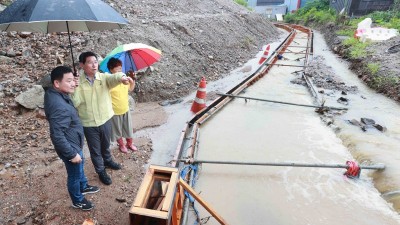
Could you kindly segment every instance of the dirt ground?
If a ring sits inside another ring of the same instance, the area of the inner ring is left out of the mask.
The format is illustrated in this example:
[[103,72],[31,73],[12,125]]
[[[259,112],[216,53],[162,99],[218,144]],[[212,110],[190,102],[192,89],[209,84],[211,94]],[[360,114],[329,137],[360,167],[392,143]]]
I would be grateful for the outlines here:
[[[111,148],[115,160],[123,165],[123,169],[118,171],[108,170],[113,182],[110,186],[103,185],[99,180],[94,170],[87,147],[84,148],[85,162],[85,171],[89,184],[99,186],[101,190],[97,194],[87,195],[87,198],[95,204],[95,209],[89,212],[85,212],[72,208],[69,196],[66,187],[66,173],[64,164],[58,157],[49,143],[39,151],[30,153],[27,160],[30,164],[14,163],[6,166],[0,171],[1,179],[1,213],[0,224],[82,224],[85,219],[91,219],[99,224],[129,224],[128,213],[146,170],[146,164],[152,153],[152,141],[145,137],[138,137],[133,139],[139,151],[126,154],[120,152],[115,144]],[[166,121],[166,114],[158,103],[142,103],[136,105],[133,117],[138,121],[154,121],[148,125],[138,124],[134,126],[134,130],[160,125]],[[25,151],[32,150],[27,147]],[[141,113],[144,111],[153,113]],[[20,154],[27,155],[26,152]]]

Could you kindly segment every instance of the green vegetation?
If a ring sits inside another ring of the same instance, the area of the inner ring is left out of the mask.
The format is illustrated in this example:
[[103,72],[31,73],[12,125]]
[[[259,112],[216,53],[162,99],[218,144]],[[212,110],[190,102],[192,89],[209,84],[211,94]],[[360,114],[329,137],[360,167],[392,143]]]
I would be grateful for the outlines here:
[[367,67],[369,71],[372,75],[376,75],[378,72],[380,68],[380,65],[377,63],[369,63],[368,62]]
[[247,1],[245,0],[234,0],[236,3],[245,7],[249,6],[247,5]]
[[349,51],[347,56],[352,59],[355,59],[360,58],[367,55],[366,47],[370,45],[370,43],[368,42],[364,42],[366,43],[361,42],[357,39],[353,37],[350,37],[342,42],[342,44],[349,48]]
[[380,91],[384,92],[387,87],[395,86],[399,84],[400,78],[397,76],[391,75],[387,75],[389,76],[373,76],[372,80],[369,82],[369,86],[379,91]]
[[[336,11],[330,8],[329,4],[329,0],[317,0],[309,2],[305,6],[301,8],[294,13],[286,15],[285,18],[285,22],[290,23],[294,23],[308,25],[322,25],[328,22],[333,22],[337,24],[341,24],[346,26],[343,31],[340,32],[343,34],[348,34],[348,36],[353,36],[354,31],[357,27],[358,23],[367,18],[371,18],[374,23],[378,26],[389,28],[400,29],[400,0],[395,0],[395,2],[391,9],[387,11],[378,11],[359,18],[351,18],[353,19],[346,18],[343,22],[343,16],[337,15]],[[234,0],[237,1],[242,1],[240,0]],[[349,32],[352,30],[353,33]]]
[[340,36],[349,36],[349,37],[353,36],[354,32],[354,30],[346,29],[341,29],[343,30],[336,31],[336,34]]
[[329,0],[318,0],[310,2],[309,2],[303,7],[296,11],[295,13],[286,15],[285,18],[285,22],[290,23],[295,23],[308,25],[310,23],[320,24],[324,24],[328,22],[334,22],[336,18],[336,12],[329,7]]
[[356,39],[353,38],[354,33],[357,28],[359,22],[368,17],[371,18],[375,25],[390,28],[400,29],[400,0],[396,0],[393,6],[390,10],[381,12],[375,12],[359,18],[346,18],[346,16],[338,15],[335,10],[331,9],[329,5],[329,0],[316,0],[307,3],[305,7],[301,8],[294,13],[285,16],[285,22],[315,26],[323,25],[330,22],[331,22],[342,28],[335,34],[350,37],[342,42],[349,50],[347,56],[354,59],[366,56],[366,48],[370,43],[361,43]]

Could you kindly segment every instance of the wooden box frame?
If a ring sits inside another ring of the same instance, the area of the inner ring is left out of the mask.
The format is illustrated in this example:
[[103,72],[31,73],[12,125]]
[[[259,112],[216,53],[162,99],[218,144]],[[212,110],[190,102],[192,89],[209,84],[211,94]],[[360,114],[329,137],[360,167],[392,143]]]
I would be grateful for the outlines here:
[[[130,222],[131,225],[179,225],[183,204],[183,192],[182,188],[179,188],[177,184],[179,180],[179,170],[175,168],[154,165],[150,165],[148,170],[141,184],[137,195],[129,212]],[[171,216],[173,217],[171,222]]]

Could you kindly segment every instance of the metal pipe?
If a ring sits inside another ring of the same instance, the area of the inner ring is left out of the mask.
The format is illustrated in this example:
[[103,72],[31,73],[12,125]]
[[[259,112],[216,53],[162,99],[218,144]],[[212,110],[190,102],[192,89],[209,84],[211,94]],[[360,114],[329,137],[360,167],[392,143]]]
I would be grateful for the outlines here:
[[[201,163],[216,164],[220,164],[241,165],[247,165],[268,166],[279,166],[300,167],[308,167],[329,168],[344,168],[346,169],[350,167],[348,165],[338,164],[312,164],[302,163],[288,162],[284,163],[274,162],[248,162],[228,161],[224,161],[202,160],[195,160],[191,161],[189,160],[191,164]],[[372,169],[381,170],[385,169],[385,165],[383,164],[378,164],[376,165],[361,165],[360,168],[363,169]],[[188,161],[188,159],[179,159],[180,162],[188,162]]]
[[72,65],[74,72],[74,76],[78,76],[75,66],[74,57],[72,48],[72,44],[70,34],[69,25],[68,21],[66,21],[67,31],[69,40],[70,50],[71,55],[72,59]]
[[[200,129],[197,123],[193,126],[192,131],[192,136],[194,140],[194,142],[192,142],[192,146],[193,145],[190,152],[188,153],[188,157],[195,157],[196,153],[196,150],[198,146],[198,141],[200,133]],[[189,206],[190,208],[190,203],[189,198],[185,198],[182,214],[182,220],[181,225],[187,225]],[[189,173],[189,177],[188,182],[191,187],[194,187],[194,174],[193,170],[190,170]],[[179,159],[178,162],[180,161]]]
[[319,106],[309,105],[293,103],[278,101],[264,99],[248,97],[244,96],[232,95],[229,94],[217,93],[217,95],[232,97],[239,98],[254,100],[261,101],[269,102],[273,103],[277,103],[291,105],[307,107],[316,108],[325,108],[339,110],[349,110],[346,108],[340,108],[325,106]]
[[305,46],[307,47],[303,46],[287,46],[291,48],[293,47],[296,48],[312,48],[307,46]]
[[[185,197],[184,206],[183,205],[182,220],[181,225],[185,225],[187,224],[189,208],[190,204],[189,198]],[[192,186],[192,181],[194,177],[194,172],[193,174],[192,169],[189,173],[189,176],[190,186]]]
[[278,66],[283,66],[298,67],[308,67],[310,66],[297,65],[283,64],[273,64],[271,65]]

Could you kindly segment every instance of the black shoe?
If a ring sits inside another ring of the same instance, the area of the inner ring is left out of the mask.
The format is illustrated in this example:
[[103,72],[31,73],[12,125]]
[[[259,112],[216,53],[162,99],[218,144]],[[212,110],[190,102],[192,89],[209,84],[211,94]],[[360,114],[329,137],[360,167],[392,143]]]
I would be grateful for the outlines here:
[[104,162],[104,166],[107,168],[109,168],[115,170],[119,170],[121,169],[121,165],[113,161],[108,161],[110,162]]
[[87,185],[86,188],[81,191],[82,195],[95,193],[99,192],[100,189],[96,186]]
[[73,203],[72,206],[72,207],[80,209],[87,211],[92,209],[95,206],[92,203],[84,198],[83,199],[81,202],[77,203]]
[[101,171],[103,172],[98,173],[100,181],[106,185],[110,185],[112,182],[111,178],[110,177],[106,172],[106,170]]

